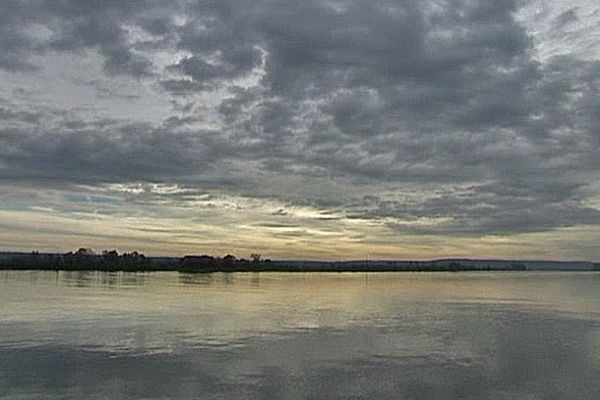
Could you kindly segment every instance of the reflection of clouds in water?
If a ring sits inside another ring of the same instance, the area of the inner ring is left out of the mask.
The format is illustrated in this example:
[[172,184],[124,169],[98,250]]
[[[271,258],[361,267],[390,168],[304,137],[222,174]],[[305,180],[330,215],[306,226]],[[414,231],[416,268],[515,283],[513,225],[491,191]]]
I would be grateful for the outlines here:
[[590,336],[599,331],[597,322],[565,318],[554,315],[489,308],[458,308],[439,320],[436,327],[426,331],[408,322],[387,328],[362,326],[341,330],[319,329],[291,332],[277,338],[261,337],[247,338],[237,346],[221,348],[204,347],[180,349],[173,354],[117,353],[66,346],[40,346],[29,348],[0,348],[0,396],[10,398],[25,395],[30,398],[222,398],[302,399],[315,398],[433,399],[599,398],[600,386],[597,382],[598,361],[590,351]]
[[41,273],[2,272],[0,276],[0,399],[19,398],[230,398],[295,399],[313,398],[506,399],[536,398],[551,399],[598,398],[600,387],[596,379],[600,370],[600,327],[598,275],[589,273],[381,274],[219,274],[204,275],[166,274]]

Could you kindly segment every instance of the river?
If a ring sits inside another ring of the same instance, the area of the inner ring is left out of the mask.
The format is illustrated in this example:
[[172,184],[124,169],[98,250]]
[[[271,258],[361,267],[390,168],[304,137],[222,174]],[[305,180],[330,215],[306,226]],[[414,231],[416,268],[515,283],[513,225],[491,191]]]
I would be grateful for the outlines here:
[[0,399],[443,399],[600,399],[600,273],[579,272],[340,273],[249,273],[215,274],[0,271]]

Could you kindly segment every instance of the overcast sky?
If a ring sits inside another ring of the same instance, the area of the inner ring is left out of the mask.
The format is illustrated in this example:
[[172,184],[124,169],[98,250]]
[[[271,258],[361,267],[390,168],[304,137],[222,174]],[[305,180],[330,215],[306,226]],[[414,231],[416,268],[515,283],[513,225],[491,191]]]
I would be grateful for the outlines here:
[[453,256],[600,260],[600,9],[595,0],[396,0],[337,0],[89,1],[0,1],[0,248],[8,250],[68,251],[84,245],[96,249],[139,250],[152,255],[203,253],[247,256],[254,251],[272,258],[350,259],[377,258],[422,259]]

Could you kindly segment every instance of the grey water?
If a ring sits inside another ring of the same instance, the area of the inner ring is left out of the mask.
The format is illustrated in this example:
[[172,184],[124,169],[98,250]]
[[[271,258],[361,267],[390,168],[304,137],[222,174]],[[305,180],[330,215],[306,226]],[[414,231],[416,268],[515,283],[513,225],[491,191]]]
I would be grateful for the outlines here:
[[580,272],[384,273],[259,273],[190,275],[174,273],[32,272],[0,271],[0,399],[479,399],[600,399],[600,274]]

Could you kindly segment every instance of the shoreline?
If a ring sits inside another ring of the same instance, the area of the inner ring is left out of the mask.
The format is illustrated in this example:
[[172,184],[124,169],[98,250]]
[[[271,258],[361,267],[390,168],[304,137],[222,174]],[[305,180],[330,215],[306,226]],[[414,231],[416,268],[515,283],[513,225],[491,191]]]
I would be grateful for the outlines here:
[[210,269],[193,269],[171,268],[130,269],[116,268],[74,268],[70,269],[60,268],[36,268],[0,266],[0,271],[19,272],[99,272],[112,273],[116,272],[139,273],[176,272],[182,274],[201,274],[224,273],[275,273],[279,272],[284,273],[403,273],[426,272],[600,272],[600,269],[562,268],[564,269],[541,269],[543,268],[531,269],[487,268],[415,268],[410,269],[374,268],[294,268],[236,268],[226,269],[222,268]]
[[153,272],[164,271],[187,273],[240,272],[385,272],[450,272],[473,271],[600,271],[600,264],[588,261],[513,260],[453,258],[424,261],[398,260],[316,261],[312,260],[278,260],[262,259],[259,254],[253,254],[251,259],[239,259],[232,255],[217,257],[206,255],[189,255],[182,257],[149,257],[137,252],[119,254],[115,251],[104,251],[99,255],[90,250],[82,248],[77,251],[64,254],[30,252],[32,253],[0,252],[0,270],[59,271]]

